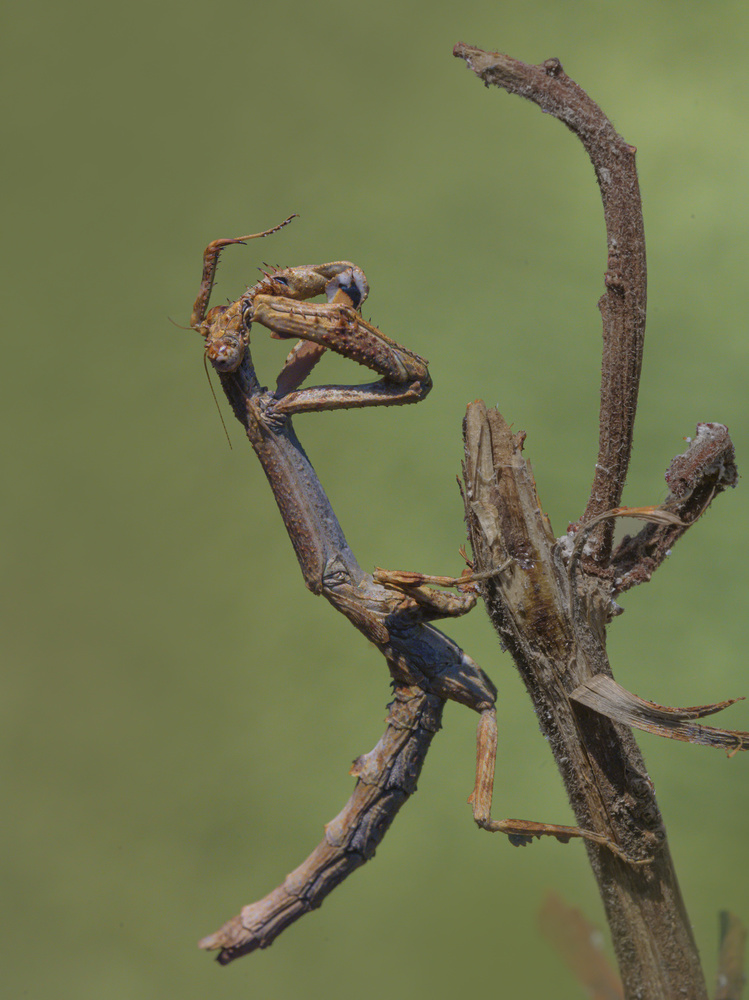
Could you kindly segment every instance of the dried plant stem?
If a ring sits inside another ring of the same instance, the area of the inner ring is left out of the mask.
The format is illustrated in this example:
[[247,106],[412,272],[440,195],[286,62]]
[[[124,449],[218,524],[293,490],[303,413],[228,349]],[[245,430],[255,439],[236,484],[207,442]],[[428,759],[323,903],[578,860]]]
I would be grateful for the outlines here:
[[[488,53],[460,42],[453,51],[488,85],[494,85],[535,102],[545,112],[559,119],[580,139],[594,167],[602,196],[608,243],[608,258],[605,279],[606,290],[599,302],[603,323],[603,347],[598,455],[589,501],[580,523],[619,505],[630,461],[643,349],[646,311],[646,265],[644,231],[634,149],[617,132],[602,111],[579,86],[564,73],[558,59],[549,59],[539,66],[529,65],[499,53]],[[587,551],[599,561],[606,559],[611,545],[612,525],[606,522],[590,538]]]
[[531,697],[539,725],[555,757],[579,825],[614,841],[635,864],[586,840],[586,849],[603,898],[627,999],[674,1000],[680,997],[701,1000],[707,996],[697,951],[670,856],[653,787],[630,729],[574,702],[571,695],[583,683],[596,675],[612,676],[605,649],[605,629],[612,605],[607,593],[589,587],[581,575],[571,581],[559,546],[541,510],[532,475],[521,453],[522,435],[513,435],[500,414],[476,402],[469,407],[465,425],[465,467],[466,511],[475,564],[480,571],[514,556],[514,570],[481,585],[489,615],[512,656]]
[[563,71],[556,58],[536,66],[460,44],[454,50],[485,83],[528,98],[569,127],[580,138],[594,166],[602,194],[608,241],[606,292],[599,303],[603,318],[603,352],[598,463],[586,510],[569,535],[557,541],[539,503],[532,474],[522,455],[523,434],[512,434],[502,415],[478,402],[470,404],[464,425],[466,518],[477,572],[513,559],[513,569],[480,585],[491,620],[512,656],[531,697],[540,727],[552,749],[579,825],[619,844],[624,858],[587,840],[586,847],[605,907],[627,1000],[705,1000],[707,992],[696,946],[677,881],[653,787],[627,721],[667,736],[738,750],[748,744],[743,735],[696,725],[690,720],[723,708],[725,704],[673,710],[637,699],[614,683],[606,652],[606,626],[618,610],[611,600],[616,593],[650,578],[671,545],[702,514],[716,494],[737,481],[732,447],[725,427],[702,424],[687,454],[675,460],[666,476],[672,491],[663,505],[630,512],[651,522],[635,539],[626,539],[611,556],[612,518],[627,512],[619,507],[631,451],[645,326],[646,268],[641,204],[632,148],[617,134],[603,112]]

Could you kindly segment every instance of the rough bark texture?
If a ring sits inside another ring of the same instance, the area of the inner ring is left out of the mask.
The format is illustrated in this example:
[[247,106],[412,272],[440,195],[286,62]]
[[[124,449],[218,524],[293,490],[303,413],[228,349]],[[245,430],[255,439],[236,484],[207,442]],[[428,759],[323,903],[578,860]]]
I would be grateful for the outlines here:
[[[603,322],[603,344],[599,449],[590,496],[581,524],[618,505],[621,499],[631,451],[644,341],[647,284],[644,229],[635,159],[636,149],[620,137],[609,120],[585,92],[565,74],[558,59],[549,59],[539,66],[528,65],[501,53],[488,53],[460,42],[453,51],[486,83],[524,97],[539,105],[543,111],[559,119],[580,139],[594,166],[603,202],[608,248],[607,269],[604,278],[606,290],[598,303]],[[598,560],[605,559],[611,546],[612,526],[604,521],[589,540],[588,555]]]
[[572,701],[572,693],[585,681],[600,674],[612,675],[605,649],[605,629],[612,613],[608,589],[594,578],[569,573],[563,545],[558,543],[540,507],[531,470],[521,454],[523,435],[513,435],[501,415],[478,402],[470,405],[465,423],[465,486],[466,512],[476,569],[484,571],[513,557],[513,569],[481,585],[491,620],[513,658],[530,695],[540,727],[555,757],[579,825],[611,839],[632,859],[629,864],[608,849],[589,842],[586,846],[609,921],[627,997],[660,1000],[687,997],[697,1000],[707,996],[696,948],[676,878],[652,784],[630,729]]
[[[469,406],[465,422],[465,507],[475,569],[481,573],[512,560],[511,568],[481,584],[490,619],[519,670],[561,774],[580,827],[616,844],[617,852],[588,839],[586,846],[607,914],[627,1000],[701,1000],[707,996],[704,978],[667,844],[665,830],[645,764],[626,721],[658,734],[736,751],[747,747],[746,735],[695,725],[692,720],[721,709],[725,704],[673,710],[637,699],[614,683],[606,651],[606,626],[618,610],[612,598],[629,587],[647,581],[676,541],[704,512],[714,497],[737,481],[733,448],[725,426],[702,423],[686,454],[673,460],[666,477],[671,492],[663,505],[629,510],[619,507],[631,452],[645,326],[646,278],[644,232],[633,148],[620,137],[598,106],[565,74],[556,58],[535,66],[461,44],[454,51],[483,82],[528,98],[569,127],[581,140],[595,168],[602,195],[608,242],[607,290],[599,303],[603,319],[603,352],[598,462],[586,510],[567,535],[557,541],[540,507],[531,470],[522,455],[523,434],[513,434],[501,414],[478,401]],[[651,522],[611,552],[613,518],[626,513]]]

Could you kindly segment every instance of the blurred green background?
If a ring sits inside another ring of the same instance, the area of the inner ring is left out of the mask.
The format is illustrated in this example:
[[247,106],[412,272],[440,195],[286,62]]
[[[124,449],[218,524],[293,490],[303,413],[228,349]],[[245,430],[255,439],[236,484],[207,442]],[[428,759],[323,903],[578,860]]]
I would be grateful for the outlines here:
[[[349,762],[379,739],[389,690],[383,661],[327,604],[307,594],[262,472],[233,419],[229,451],[203,372],[200,339],[168,322],[187,324],[207,241],[268,227],[295,211],[302,217],[276,236],[226,253],[215,301],[238,296],[264,259],[287,265],[348,257],[366,269],[372,291],[366,312],[384,331],[430,359],[435,389],[419,407],[304,416],[295,423],[362,565],[458,573],[464,532],[457,488],[464,405],[480,396],[524,430],[543,500],[558,534],[583,508],[595,461],[604,229],[594,174],[574,136],[529,104],[483,86],[450,52],[458,39],[536,62],[555,55],[639,149],[650,270],[648,341],[628,503],[657,503],[665,494],[663,472],[699,419],[729,424],[742,466],[749,454],[747,417],[747,9],[742,3],[646,2],[345,2],[58,4],[15,1],[3,26],[6,361],[2,370],[4,486],[3,696],[5,987],[8,996],[87,998],[444,997],[475,990],[485,995],[576,998],[581,992],[537,931],[536,913],[550,887],[599,923],[603,915],[581,846],[538,843],[523,852],[475,830],[465,801],[472,784],[475,717],[450,706],[419,787],[372,862],[270,948],[221,971],[194,943],[248,903],[266,893],[306,856],[350,793]],[[743,482],[690,533],[651,584],[627,595],[609,638],[617,679],[644,697],[679,706],[748,694],[746,588],[749,497]],[[664,810],[678,871],[710,978],[714,975],[718,909],[730,907],[747,919],[747,760],[642,735],[640,740]],[[480,609],[448,629],[498,683],[501,740],[494,814],[569,823],[571,812],[521,686]],[[287,349],[258,331],[252,349],[261,374],[271,382]],[[746,703],[716,724],[749,729]],[[327,357],[322,376],[350,378],[349,366]]]

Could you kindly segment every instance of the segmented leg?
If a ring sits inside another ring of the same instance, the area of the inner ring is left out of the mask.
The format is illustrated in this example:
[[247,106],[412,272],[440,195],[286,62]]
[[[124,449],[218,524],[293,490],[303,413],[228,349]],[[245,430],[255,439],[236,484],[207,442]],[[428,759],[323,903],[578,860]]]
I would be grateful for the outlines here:
[[534,837],[551,836],[565,844],[572,838],[584,838],[607,848],[624,860],[637,864],[611,840],[594,832],[575,827],[513,819],[495,820],[491,816],[498,736],[495,709],[482,711],[477,730],[476,776],[474,789],[468,800],[473,808],[473,817],[479,827],[489,832],[499,832],[506,835],[514,846],[524,846],[530,843]]
[[[457,701],[480,713],[476,741],[476,771],[474,788],[467,802],[472,805],[474,822],[483,830],[505,834],[514,846],[526,846],[534,837],[551,836],[565,844],[572,838],[583,838],[604,846],[623,859],[632,861],[613,841],[596,833],[576,827],[513,819],[494,820],[491,816],[498,738],[495,704],[487,704],[485,692],[469,683],[462,664],[454,664],[442,673],[435,688],[442,697]],[[516,560],[508,559],[504,564],[490,571],[475,574],[468,570],[460,577],[431,576],[415,572],[375,570],[372,579],[392,590],[398,591],[417,604],[423,621],[459,616],[468,612],[476,604],[476,595],[471,584],[505,572]],[[446,594],[426,584],[461,588],[460,594]]]
[[[372,578],[387,588],[401,592],[418,603],[424,615],[429,615],[428,621],[446,617],[455,617],[465,614],[475,606],[478,592],[473,584],[501,574],[513,563],[514,559],[508,559],[503,565],[485,572],[475,573],[469,568],[465,569],[460,577],[430,575],[409,571],[392,571],[376,567]],[[459,594],[451,594],[434,587],[458,588]]]
[[191,327],[198,328],[203,322],[213,286],[220,253],[226,246],[244,243],[249,240],[266,236],[275,233],[288,224],[296,215],[295,213],[278,225],[265,231],[237,238],[221,239],[212,242],[206,248],[203,255],[203,272],[199,292],[194,304],[191,319]]
[[[279,399],[298,389],[309,375],[327,349],[325,346],[308,340],[299,340],[286,359],[284,367],[278,377],[275,395]],[[368,294],[368,285],[365,275],[359,268],[352,266],[335,275],[326,285],[325,292],[330,303],[339,304],[358,310]]]
[[419,401],[427,395],[432,385],[425,360],[398,344],[365,320],[349,305],[336,301],[325,304],[299,302],[276,296],[259,295],[254,299],[253,321],[261,323],[277,335],[295,337],[330,349],[384,376],[379,382],[365,385],[320,386],[289,392],[281,397],[275,407],[276,412],[286,414],[377,405],[394,405]]

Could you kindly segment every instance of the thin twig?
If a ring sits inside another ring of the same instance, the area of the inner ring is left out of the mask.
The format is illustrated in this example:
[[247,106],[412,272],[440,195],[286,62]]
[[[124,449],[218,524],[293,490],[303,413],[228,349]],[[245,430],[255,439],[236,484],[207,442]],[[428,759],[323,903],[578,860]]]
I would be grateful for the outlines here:
[[[549,59],[539,66],[528,65],[501,53],[488,53],[460,42],[453,50],[486,85],[493,85],[531,100],[545,112],[559,119],[580,139],[594,166],[603,202],[608,248],[605,293],[599,301],[603,322],[603,347],[598,456],[589,498],[581,523],[620,504],[630,459],[643,350],[647,288],[644,232],[639,187],[635,164],[635,148],[618,135],[609,119],[578,85],[565,74],[558,59]],[[610,550],[613,527],[606,521],[593,535],[586,550],[589,557],[604,562]]]
[[604,571],[612,583],[615,595],[650,579],[654,571],[664,562],[675,544],[704,513],[715,498],[726,489],[735,487],[738,481],[734,449],[726,426],[714,423],[700,423],[686,453],[673,459],[665,475],[670,494],[658,509],[673,516],[672,523],[653,521],[633,537],[627,536],[619,543]]

